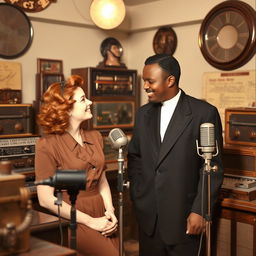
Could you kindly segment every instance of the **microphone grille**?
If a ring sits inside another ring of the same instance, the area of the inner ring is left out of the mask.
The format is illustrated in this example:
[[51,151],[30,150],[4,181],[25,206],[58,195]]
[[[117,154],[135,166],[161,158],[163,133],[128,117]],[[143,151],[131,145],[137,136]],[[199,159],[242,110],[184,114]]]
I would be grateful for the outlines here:
[[121,147],[126,146],[128,141],[126,136],[121,129],[117,128],[115,128],[110,131],[109,136],[108,136],[113,148],[117,149]]
[[201,146],[204,147],[213,147],[215,146],[215,142],[214,125],[211,123],[204,123],[200,125],[200,138]]
[[112,130],[111,131],[109,135],[110,137],[111,135],[111,138],[115,141],[116,141],[120,138],[125,137],[125,135],[121,129],[116,128]]

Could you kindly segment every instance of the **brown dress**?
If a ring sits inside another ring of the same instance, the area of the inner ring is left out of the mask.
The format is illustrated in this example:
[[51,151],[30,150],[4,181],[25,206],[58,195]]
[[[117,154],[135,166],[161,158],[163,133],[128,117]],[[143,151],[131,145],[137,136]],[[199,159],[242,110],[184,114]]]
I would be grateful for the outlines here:
[[[80,191],[77,197],[75,208],[93,217],[99,217],[104,216],[105,209],[103,200],[98,190],[98,184],[101,176],[105,168],[105,161],[103,151],[102,149],[103,145],[102,137],[98,131],[82,131],[81,132],[84,145],[83,147],[78,143],[74,139],[69,133],[65,133],[62,135],[48,135],[38,140],[36,147],[35,166],[36,180],[46,179],[55,174],[56,169],[67,170],[87,170],[86,191]],[[77,226],[77,250],[81,255],[92,256],[118,256],[118,239],[116,235],[112,235],[111,237],[105,237],[99,232],[79,223]],[[65,202],[69,202],[69,197],[67,193],[63,193],[63,199]]]

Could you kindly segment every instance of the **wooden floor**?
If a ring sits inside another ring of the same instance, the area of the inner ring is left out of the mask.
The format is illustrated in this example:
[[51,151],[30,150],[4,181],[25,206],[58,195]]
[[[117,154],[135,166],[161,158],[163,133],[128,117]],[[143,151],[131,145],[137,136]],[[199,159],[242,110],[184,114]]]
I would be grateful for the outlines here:
[[125,256],[139,256],[139,248],[138,241],[136,240],[129,240],[124,242],[124,246]]

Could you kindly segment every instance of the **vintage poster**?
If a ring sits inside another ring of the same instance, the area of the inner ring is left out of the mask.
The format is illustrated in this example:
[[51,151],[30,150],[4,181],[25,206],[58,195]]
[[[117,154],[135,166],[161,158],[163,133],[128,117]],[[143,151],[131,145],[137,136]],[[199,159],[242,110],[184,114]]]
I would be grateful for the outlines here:
[[250,107],[255,106],[256,102],[256,74],[255,69],[251,71],[227,72],[211,72],[203,74],[203,98],[208,102],[217,107],[221,117],[222,121],[223,129],[224,127],[225,115],[225,109],[235,107]]
[[2,89],[21,90],[21,63],[17,62],[7,61],[0,61],[0,90]]

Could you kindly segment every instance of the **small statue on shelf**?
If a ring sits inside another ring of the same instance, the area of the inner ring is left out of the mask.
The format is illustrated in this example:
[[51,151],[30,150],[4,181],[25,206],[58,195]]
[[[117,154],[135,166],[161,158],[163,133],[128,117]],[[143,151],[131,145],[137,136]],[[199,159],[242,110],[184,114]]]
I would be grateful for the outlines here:
[[100,49],[101,53],[104,58],[97,66],[97,68],[118,68],[127,69],[126,65],[125,64],[121,62],[121,58],[123,51],[123,49],[119,41],[116,39],[112,37],[107,37],[101,44]]

